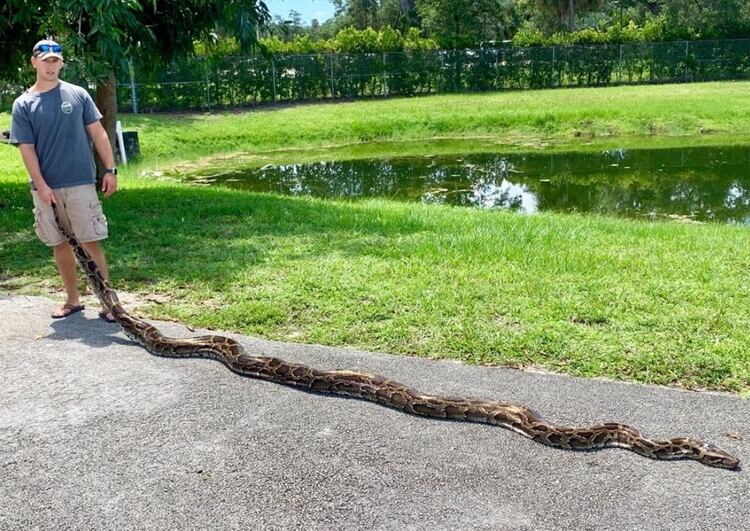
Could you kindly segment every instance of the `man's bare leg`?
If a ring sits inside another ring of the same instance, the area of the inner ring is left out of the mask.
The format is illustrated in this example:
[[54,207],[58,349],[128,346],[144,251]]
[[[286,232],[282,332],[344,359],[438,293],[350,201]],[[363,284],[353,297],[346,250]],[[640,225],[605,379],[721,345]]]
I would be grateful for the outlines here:
[[91,242],[81,243],[88,253],[93,259],[102,275],[107,280],[109,281],[108,268],[105,256],[101,247],[98,241]]
[[71,248],[67,241],[53,247],[53,253],[56,265],[63,282],[66,293],[66,301],[55,313],[55,315],[63,315],[67,311],[65,306],[72,307],[80,306],[80,296],[77,285],[76,266],[75,257]]
[[[88,242],[82,243],[83,246],[95,262],[98,268],[105,280],[109,280],[108,268],[106,258],[98,241],[94,241],[92,242]],[[107,318],[112,319],[113,317],[111,313],[107,311]],[[106,311],[106,308],[102,309]]]

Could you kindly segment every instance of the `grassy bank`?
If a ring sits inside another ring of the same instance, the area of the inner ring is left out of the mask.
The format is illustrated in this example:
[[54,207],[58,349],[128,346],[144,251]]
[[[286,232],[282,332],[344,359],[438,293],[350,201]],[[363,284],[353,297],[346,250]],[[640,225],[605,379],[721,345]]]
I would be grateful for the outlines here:
[[[681,135],[710,129],[727,133],[750,131],[750,104],[744,94],[750,83],[634,87],[414,99],[296,107],[230,115],[137,117],[146,160],[123,174],[121,192],[105,202],[112,234],[106,245],[117,288],[138,294],[141,312],[148,317],[177,319],[192,325],[232,330],[280,340],[340,345],[430,357],[454,358],[476,363],[536,366],[578,375],[595,376],[750,393],[750,232],[744,227],[639,222],[588,216],[542,214],[535,217],[457,208],[372,201],[352,203],[259,195],[221,189],[190,188],[176,182],[138,177],[139,170],[189,163],[199,167],[206,157],[239,151],[282,150],[262,156],[288,159],[326,151],[334,143],[343,152],[367,154],[367,146],[352,144],[366,139],[398,140],[415,147],[428,136],[487,136],[486,142],[513,143],[597,142],[600,134],[653,134],[638,141],[685,141]],[[0,289],[49,293],[58,282],[48,251],[34,237],[25,175],[17,151],[0,145],[0,251]]]
[[[229,153],[244,154],[247,164],[286,161],[302,162],[307,156],[318,159],[337,149],[336,156],[346,158],[415,150],[413,143],[437,138],[468,139],[462,151],[501,146],[520,149],[579,149],[582,144],[610,145],[626,141],[631,148],[656,142],[673,146],[692,141],[685,136],[711,137],[744,134],[750,134],[750,82],[592,88],[438,96],[274,107],[213,114],[157,115],[121,115],[126,128],[138,130],[146,167],[165,166]],[[8,127],[9,115],[0,113],[0,128]]]
[[[625,221],[581,216],[541,215],[533,217],[466,209],[381,202],[347,203],[256,195],[219,189],[188,188],[178,184],[127,186],[106,204],[113,235],[106,244],[118,288],[139,294],[142,312],[149,317],[177,319],[192,325],[239,331],[279,340],[340,345],[430,357],[457,358],[468,362],[543,367],[572,374],[745,392],[750,391],[750,365],[746,348],[750,339],[750,232],[746,228],[715,225],[699,226]],[[44,293],[57,283],[49,252],[32,237],[25,185],[4,183],[1,188],[4,205],[0,257],[6,288],[24,286]]]
[[443,138],[481,137],[491,142],[525,148],[606,140],[612,137],[659,137],[750,132],[750,82],[637,87],[624,87],[463,95],[448,95],[419,98],[293,106],[240,114],[224,113],[198,119],[192,116],[148,117],[128,117],[129,126],[142,131],[152,159],[191,159],[227,152],[251,152],[297,148],[326,148],[364,142],[396,142]]

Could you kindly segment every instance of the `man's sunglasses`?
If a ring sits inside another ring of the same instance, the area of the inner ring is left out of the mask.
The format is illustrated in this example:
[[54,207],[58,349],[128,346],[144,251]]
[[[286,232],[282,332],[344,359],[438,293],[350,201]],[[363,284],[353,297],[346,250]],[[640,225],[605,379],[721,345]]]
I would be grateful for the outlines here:
[[58,44],[40,44],[35,50],[35,54],[46,53],[50,52],[57,53],[62,53],[62,47]]

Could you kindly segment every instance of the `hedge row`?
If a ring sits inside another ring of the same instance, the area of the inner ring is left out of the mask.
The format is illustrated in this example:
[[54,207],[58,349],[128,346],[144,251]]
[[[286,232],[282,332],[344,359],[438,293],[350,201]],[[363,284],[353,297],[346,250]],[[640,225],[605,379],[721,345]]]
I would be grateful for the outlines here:
[[[571,45],[566,46],[518,47],[513,46],[464,50],[414,50],[386,53],[281,55],[269,56],[257,55],[241,57],[205,57],[173,63],[158,73],[145,71],[135,64],[132,78],[129,72],[118,73],[118,97],[120,110],[138,112],[206,110],[217,108],[254,105],[263,102],[416,95],[431,93],[491,91],[576,86],[703,81],[750,78],[750,39],[733,40]],[[19,83],[0,83],[0,109],[9,110],[14,98],[24,89]],[[75,82],[75,69],[69,68],[65,78]]]
[[172,64],[169,69],[159,74],[141,73],[136,66],[132,82],[127,74],[118,77],[120,109],[139,111],[209,110],[214,108],[251,105],[263,102],[415,95],[430,93],[490,91],[573,86],[701,81],[750,78],[750,39],[739,40],[604,44],[518,48],[506,47],[488,49],[407,51],[390,53],[324,54],[200,58]]

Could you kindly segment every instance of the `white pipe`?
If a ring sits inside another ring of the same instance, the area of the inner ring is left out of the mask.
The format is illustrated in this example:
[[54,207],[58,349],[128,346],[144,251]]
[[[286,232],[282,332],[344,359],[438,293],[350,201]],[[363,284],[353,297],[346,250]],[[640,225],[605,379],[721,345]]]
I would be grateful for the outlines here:
[[116,133],[119,150],[121,158],[123,165],[127,165],[127,156],[125,150],[124,141],[122,133],[121,121],[117,120],[116,123]]

